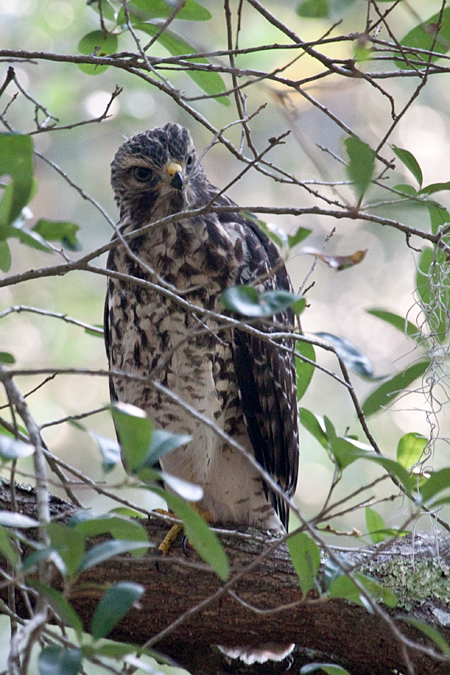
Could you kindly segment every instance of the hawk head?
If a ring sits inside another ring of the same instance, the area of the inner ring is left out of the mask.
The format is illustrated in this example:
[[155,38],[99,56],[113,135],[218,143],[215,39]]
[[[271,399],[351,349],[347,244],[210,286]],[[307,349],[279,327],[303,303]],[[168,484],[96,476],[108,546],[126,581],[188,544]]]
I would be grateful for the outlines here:
[[177,124],[168,123],[164,126],[155,128],[135,136],[120,146],[111,165],[111,182],[122,219],[128,215],[137,223],[141,223],[156,213],[161,217],[175,213],[187,207],[197,206],[207,184],[202,167],[197,160],[192,138],[186,129]]

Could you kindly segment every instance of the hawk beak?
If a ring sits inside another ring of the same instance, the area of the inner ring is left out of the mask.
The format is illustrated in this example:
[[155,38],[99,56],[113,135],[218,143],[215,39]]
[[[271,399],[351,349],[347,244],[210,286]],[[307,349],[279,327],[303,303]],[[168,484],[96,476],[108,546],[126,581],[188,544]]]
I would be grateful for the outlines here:
[[181,190],[184,183],[183,170],[182,166],[178,163],[174,162],[170,162],[167,167],[167,173],[169,177],[171,187]]

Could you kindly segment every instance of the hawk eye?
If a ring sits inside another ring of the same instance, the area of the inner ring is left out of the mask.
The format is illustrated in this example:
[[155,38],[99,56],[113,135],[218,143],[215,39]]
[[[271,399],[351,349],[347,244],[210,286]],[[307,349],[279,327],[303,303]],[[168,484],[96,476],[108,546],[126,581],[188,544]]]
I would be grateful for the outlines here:
[[137,180],[141,182],[145,182],[149,180],[152,176],[152,172],[150,168],[139,166],[135,167],[134,167],[132,172],[134,177]]
[[187,159],[186,163],[186,167],[188,170],[192,169],[192,168],[194,164],[195,154],[196,153],[192,152],[191,153]]

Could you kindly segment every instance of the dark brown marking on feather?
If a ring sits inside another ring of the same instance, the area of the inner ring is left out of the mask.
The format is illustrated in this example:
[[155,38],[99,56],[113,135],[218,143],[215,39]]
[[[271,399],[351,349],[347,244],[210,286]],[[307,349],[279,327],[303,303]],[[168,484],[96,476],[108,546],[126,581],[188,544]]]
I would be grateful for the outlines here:
[[130,248],[131,251],[136,254],[139,253],[145,242],[145,237],[146,236],[142,235],[136,237],[131,240],[129,244]]
[[134,362],[136,366],[140,366],[141,364],[140,350],[140,346],[138,342],[136,342],[134,346],[134,353],[133,351],[134,358]]
[[186,228],[177,223],[177,236],[173,248],[173,253],[175,258],[180,258],[184,257],[189,250],[190,245],[194,237],[193,233],[189,232]]

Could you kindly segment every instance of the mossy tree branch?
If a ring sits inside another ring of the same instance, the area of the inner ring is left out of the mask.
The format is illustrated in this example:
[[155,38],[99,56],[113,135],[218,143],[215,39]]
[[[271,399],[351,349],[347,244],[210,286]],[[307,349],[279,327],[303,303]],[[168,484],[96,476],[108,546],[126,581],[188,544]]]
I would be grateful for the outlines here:
[[[294,656],[295,672],[315,654],[318,660],[342,664],[352,673],[376,675],[391,673],[393,668],[405,673],[404,649],[417,670],[423,675],[448,672],[449,662],[436,657],[439,651],[435,645],[425,642],[422,634],[401,619],[416,618],[426,621],[446,638],[450,638],[448,599],[450,595],[450,537],[439,536],[439,559],[437,553],[435,536],[424,534],[400,539],[377,551],[376,547],[345,554],[347,562],[391,589],[400,601],[395,611],[383,608],[389,620],[384,621],[359,606],[340,599],[321,601],[315,593],[302,602],[297,577],[284,546],[277,547],[267,554],[273,543],[272,537],[251,531],[241,533],[221,530],[219,535],[232,563],[231,581],[225,585],[201,563],[193,551],[184,552],[182,542],[176,542],[169,556],[162,560],[152,554],[139,558],[128,556],[110,560],[85,572],[72,592],[70,600],[87,628],[104,586],[119,581],[131,581],[142,584],[146,590],[138,608],[132,609],[113,632],[113,639],[140,645],[148,643],[192,672],[201,675],[230,672],[251,674],[284,672],[288,663],[246,666],[239,662],[229,663],[212,645],[257,644],[263,642],[295,642],[298,646]],[[36,512],[35,493],[32,489],[16,488],[16,499],[20,512],[33,517]],[[151,542],[159,542],[167,531],[167,524],[155,518],[145,523]],[[52,518],[67,519],[75,509],[68,503],[53,497],[51,504]],[[10,493],[6,485],[0,488],[0,508],[10,510]],[[404,634],[404,645],[395,637],[390,621]],[[27,616],[18,591],[16,606],[18,614]],[[406,646],[413,642],[424,651]],[[55,586],[61,582],[55,574]],[[6,587],[2,592],[6,601]]]

